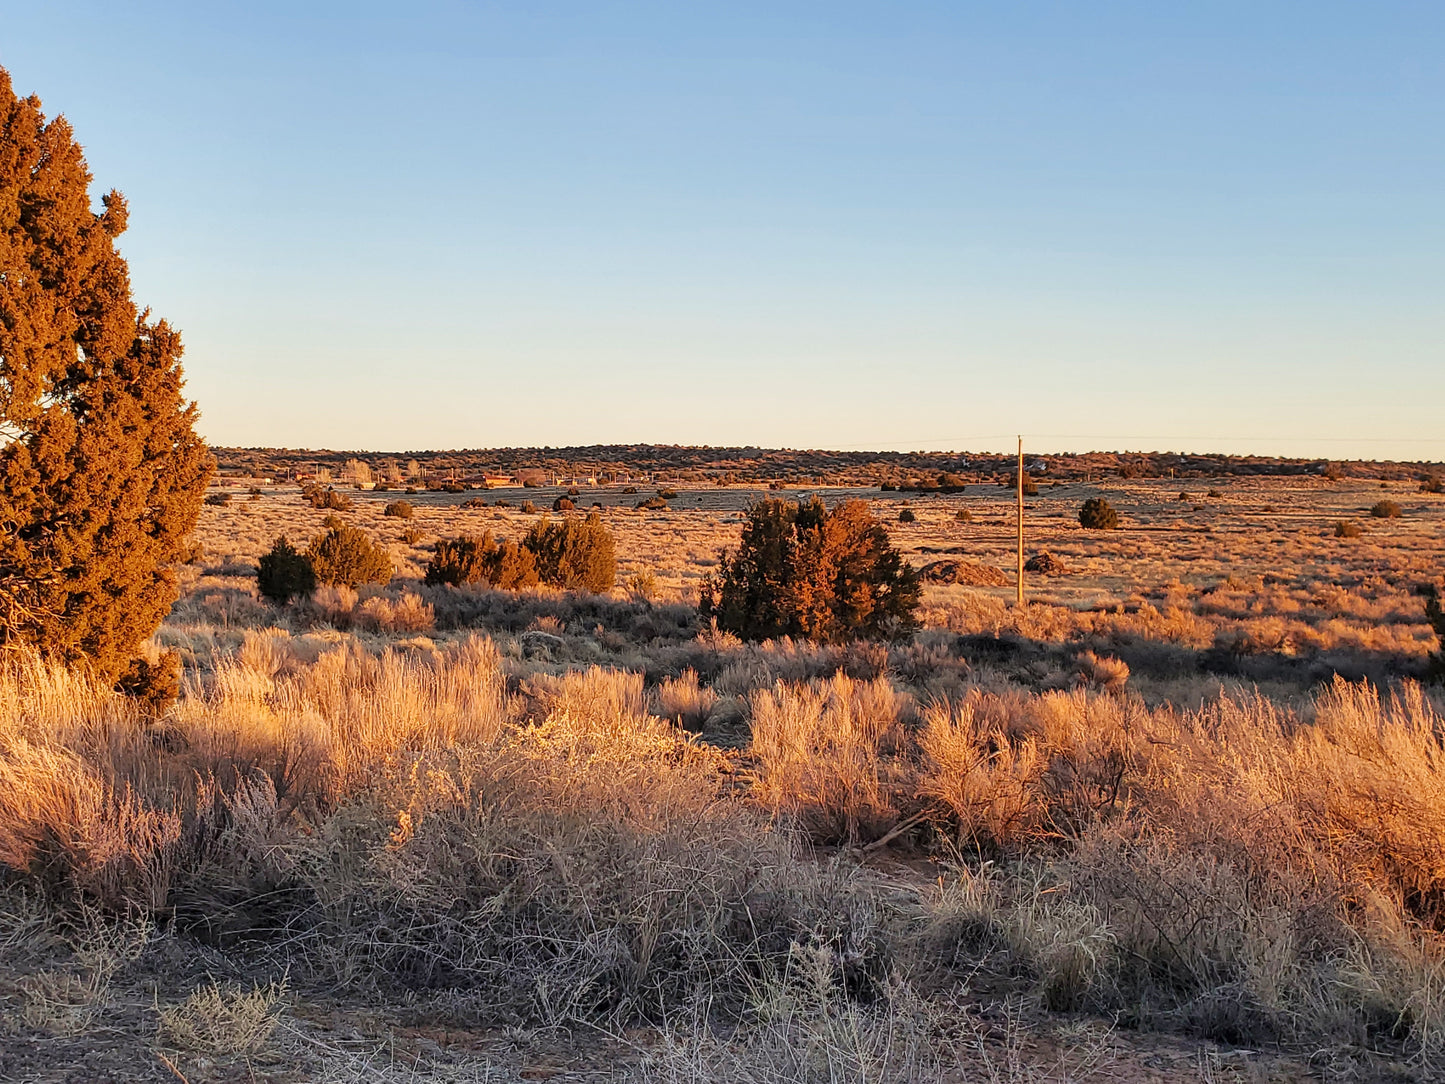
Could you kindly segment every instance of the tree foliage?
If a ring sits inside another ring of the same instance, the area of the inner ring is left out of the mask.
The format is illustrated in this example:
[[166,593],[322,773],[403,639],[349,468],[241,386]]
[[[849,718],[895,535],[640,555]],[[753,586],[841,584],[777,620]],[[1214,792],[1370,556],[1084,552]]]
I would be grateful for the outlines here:
[[816,497],[803,504],[770,498],[751,507],[737,551],[722,553],[719,575],[704,582],[701,603],[704,614],[716,618],[719,627],[750,640],[797,635],[823,642],[842,642],[857,638],[893,638],[918,628],[915,612],[922,594],[918,574],[890,543],[889,536],[862,501],[847,501],[830,510]]
[[317,577],[307,557],[295,549],[284,536],[276,538],[271,549],[260,558],[258,566],[258,588],[263,597],[277,604],[284,604],[294,597],[309,595],[317,587]]
[[1116,529],[1119,524],[1119,517],[1116,511],[1105,498],[1088,498],[1081,507],[1078,518],[1081,525],[1086,529],[1109,530]]
[[615,583],[616,564],[614,538],[595,510],[584,519],[572,515],[553,522],[545,514],[529,531],[521,544],[535,557],[537,573],[542,582],[561,588],[599,593],[609,590]]
[[314,539],[305,554],[318,583],[354,587],[364,583],[388,583],[392,575],[392,563],[385,549],[375,544],[367,534],[358,528],[339,526]]
[[1431,675],[1438,680],[1445,681],[1445,606],[1442,606],[1442,592],[1439,585],[1432,584],[1425,587],[1425,602],[1426,617],[1434,632],[1437,639],[1438,649],[1431,658]]
[[128,219],[125,199],[114,190],[104,196],[100,213],[92,209],[88,166],[65,118],[47,120],[36,97],[17,98],[7,72],[0,68],[0,640],[29,644],[63,661],[85,661],[110,681],[121,675],[177,597],[169,563],[179,559],[197,516],[214,460],[194,430],[195,407],[184,399],[180,339],[175,330],[132,303],[127,265],[115,247]]
[[468,536],[439,541],[426,571],[425,582],[432,585],[441,584],[457,585],[484,582],[493,587],[512,590],[533,586],[539,582],[534,557],[530,550],[506,540],[498,542],[489,531],[479,538]]

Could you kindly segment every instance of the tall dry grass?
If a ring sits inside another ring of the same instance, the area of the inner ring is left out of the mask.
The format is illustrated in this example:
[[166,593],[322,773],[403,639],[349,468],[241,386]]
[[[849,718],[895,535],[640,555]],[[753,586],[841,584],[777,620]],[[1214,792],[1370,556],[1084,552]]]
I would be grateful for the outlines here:
[[[884,996],[891,974],[966,974],[998,958],[1005,976],[1028,975],[1039,1003],[1051,1010],[1097,1009],[1140,1024],[1170,1024],[1231,1041],[1316,1041],[1331,1034],[1409,1055],[1434,1070],[1445,1055],[1445,719],[1421,687],[1336,683],[1294,708],[1254,695],[1225,696],[1194,711],[1149,706],[1126,692],[963,689],[917,708],[889,677],[777,680],[747,697],[752,745],[735,757],[678,727],[715,706],[695,672],[650,689],[641,672],[598,668],[547,673],[477,637],[439,648],[423,640],[374,653],[326,629],[303,635],[253,630],[158,721],[79,675],[13,654],[0,669],[0,868],[53,899],[174,915],[174,925],[223,946],[244,938],[287,958],[298,980],[366,990],[447,991],[469,1012],[512,1021],[660,1017],[698,1003],[744,1018],[804,951],[825,960],[845,997]],[[889,838],[954,852],[968,868],[922,909],[819,864],[794,842],[795,827],[819,842],[872,843]],[[773,664],[763,653],[738,651],[726,668]],[[900,657],[921,668],[933,647]]]

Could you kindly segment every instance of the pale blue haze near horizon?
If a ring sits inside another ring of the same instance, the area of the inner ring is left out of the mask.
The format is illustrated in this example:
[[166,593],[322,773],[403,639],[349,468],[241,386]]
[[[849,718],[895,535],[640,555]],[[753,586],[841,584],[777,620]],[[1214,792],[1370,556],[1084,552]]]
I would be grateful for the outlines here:
[[0,2],[0,67],[74,125],[101,191],[117,186],[132,204],[124,243],[138,299],[183,329],[189,385],[214,443],[388,450],[635,442],[865,448],[1008,448],[1019,431],[1037,451],[1110,448],[1445,460],[1445,6],[1437,3],[589,4],[104,4]]

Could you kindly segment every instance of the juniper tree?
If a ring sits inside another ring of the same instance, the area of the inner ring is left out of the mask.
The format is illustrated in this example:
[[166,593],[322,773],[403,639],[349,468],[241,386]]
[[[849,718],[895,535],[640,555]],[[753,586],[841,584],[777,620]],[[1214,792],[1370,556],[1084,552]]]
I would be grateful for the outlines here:
[[168,563],[178,560],[195,521],[214,460],[194,429],[195,407],[184,399],[180,339],[176,331],[133,303],[127,265],[115,245],[127,222],[127,202],[114,190],[102,197],[99,212],[92,207],[89,169],[65,117],[46,118],[37,97],[17,98],[8,73],[0,68],[0,637],[6,645],[27,644],[68,663],[84,661],[109,680],[122,674],[173,603],[177,591]]
[[719,575],[703,582],[700,605],[705,616],[715,617],[720,627],[747,639],[799,636],[823,642],[893,638],[916,630],[921,588],[918,574],[891,544],[889,536],[862,501],[846,501],[829,510],[817,497],[803,504],[773,499],[761,501],[750,508],[737,551],[721,554]]

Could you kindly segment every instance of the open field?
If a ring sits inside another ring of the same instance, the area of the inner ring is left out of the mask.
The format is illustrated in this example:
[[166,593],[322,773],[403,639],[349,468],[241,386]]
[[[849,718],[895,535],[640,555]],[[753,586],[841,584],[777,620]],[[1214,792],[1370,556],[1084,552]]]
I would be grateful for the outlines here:
[[[179,570],[184,594],[154,640],[187,663],[184,696],[158,719],[78,676],[14,655],[0,678],[0,858],[10,874],[0,925],[0,1078],[20,1080],[158,1080],[1101,1081],[1433,1080],[1445,1073],[1445,730],[1438,691],[1419,685],[1436,645],[1415,588],[1445,570],[1445,498],[1408,483],[1296,477],[1046,485],[1028,502],[1029,554],[1051,551],[1068,571],[1030,576],[1030,606],[1012,607],[1013,493],[989,484],[947,496],[822,489],[825,497],[864,496],[915,565],[961,560],[964,581],[926,587],[921,633],[895,645],[744,644],[701,625],[695,592],[763,489],[681,487],[664,511],[631,508],[653,491],[583,490],[617,537],[620,584],[608,598],[427,587],[419,579],[436,539],[487,530],[515,539],[562,490],[354,493],[344,519],[386,542],[398,566],[392,584],[275,608],[256,594],[255,562],[279,533],[304,544],[325,518],[288,486],[203,508],[197,559]],[[1123,530],[1083,532],[1075,514],[1095,494],[1120,509]],[[417,507],[409,521],[382,515],[402,495]],[[1399,519],[1367,515],[1382,497],[1402,506]]]

